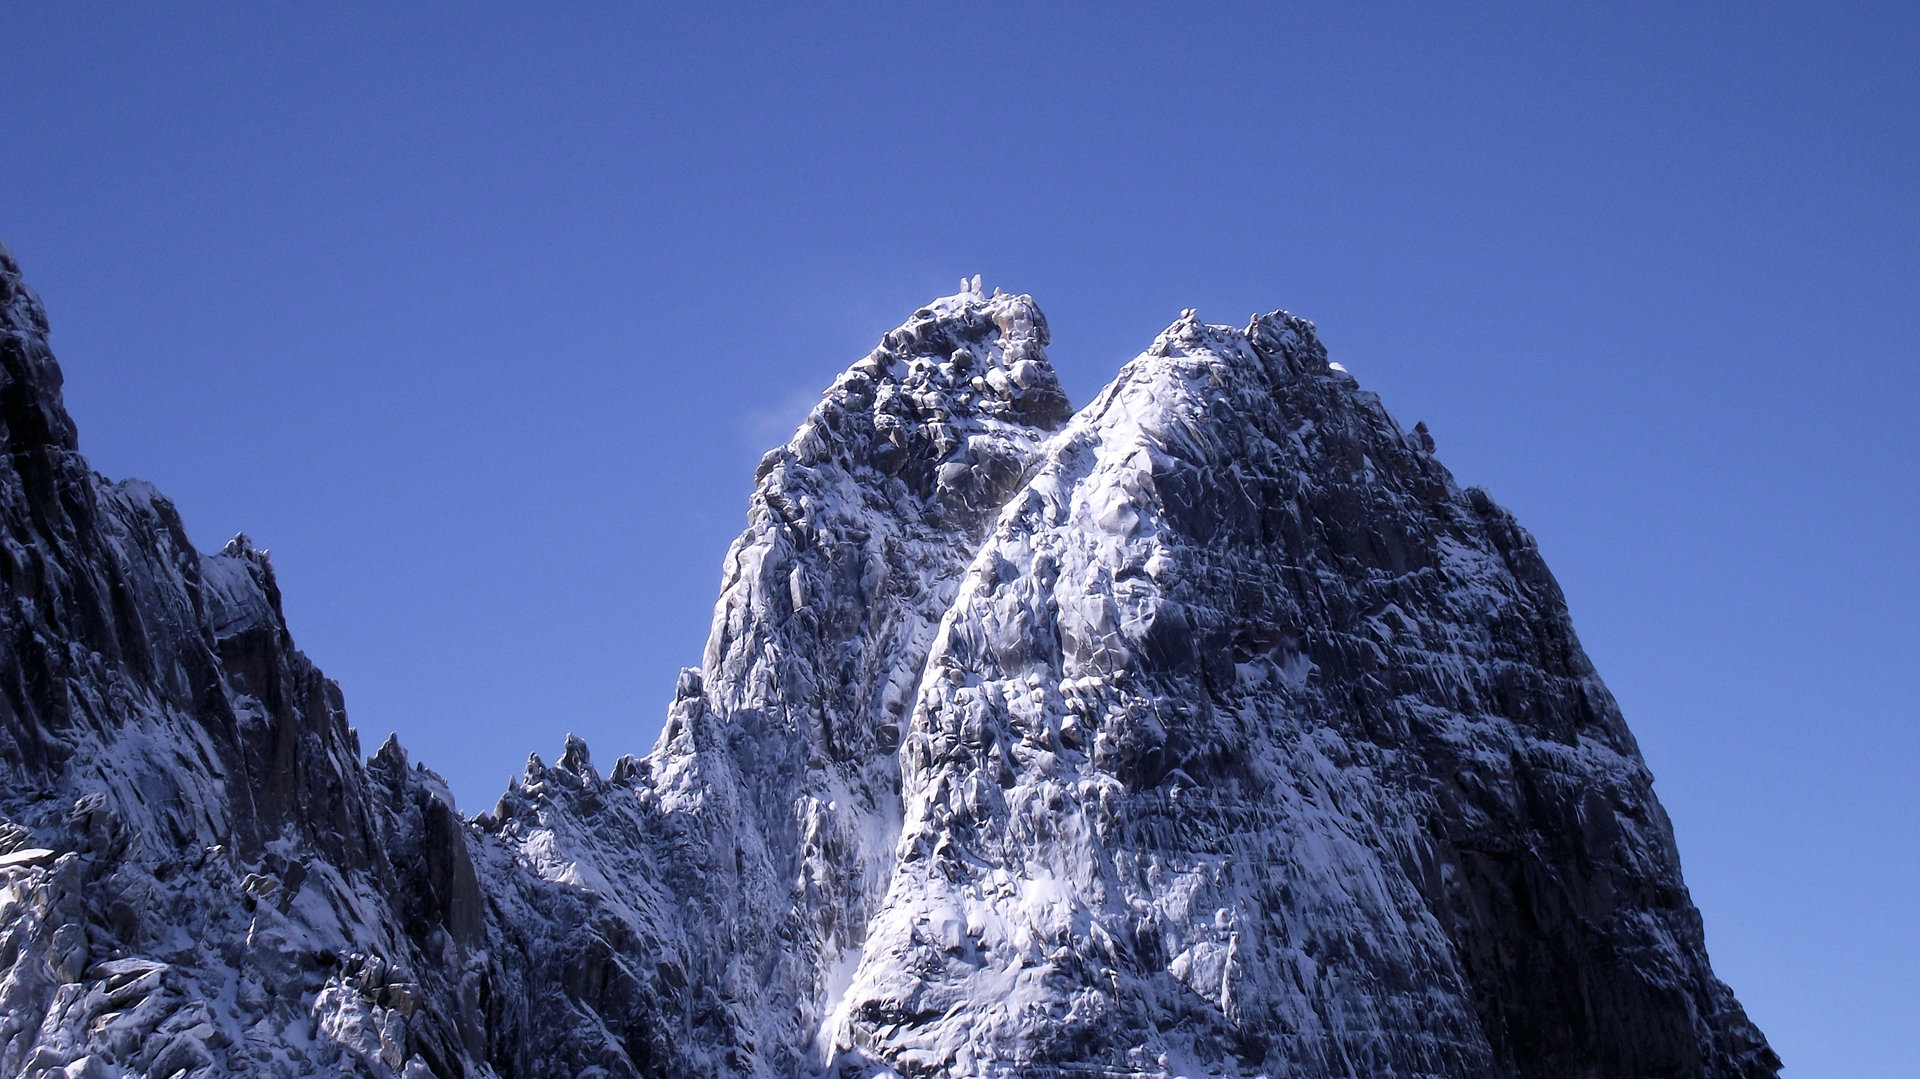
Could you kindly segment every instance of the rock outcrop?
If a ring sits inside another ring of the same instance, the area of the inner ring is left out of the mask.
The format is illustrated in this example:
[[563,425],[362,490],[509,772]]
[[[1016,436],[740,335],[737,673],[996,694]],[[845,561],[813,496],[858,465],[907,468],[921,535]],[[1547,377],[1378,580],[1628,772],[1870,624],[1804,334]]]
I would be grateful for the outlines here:
[[1030,298],[964,288],[920,311],[834,382],[791,441],[764,459],[700,667],[685,671],[654,751],[599,770],[576,738],[473,819],[392,739],[365,760],[336,688],[291,643],[269,558],[241,537],[217,554],[194,552],[171,505],[146,485],[96,477],[78,454],[39,304],[0,249],[0,766],[0,1075],[13,1076],[884,1076],[1774,1076],[1779,1063],[1710,968],[1665,818],[1624,720],[1576,641],[1560,594],[1528,535],[1481,491],[1456,486],[1423,426],[1406,433],[1326,355],[1308,323],[1277,312],[1236,331],[1183,316],[1086,409],[1072,413],[1046,360],[1046,322]]
[[[460,1032],[479,1017],[458,1007],[443,979],[461,967],[448,939],[477,940],[477,898],[461,822],[437,778],[393,769],[398,746],[365,763],[338,691],[291,643],[269,557],[240,536],[215,555],[195,552],[171,503],[140,481],[110,482],[89,471],[64,408],[44,310],[0,247],[0,546],[0,760],[7,772],[0,807],[0,1075],[310,1074],[331,1066],[388,1074],[414,1060],[452,1076],[469,1065]],[[438,843],[430,862],[451,882],[441,893],[397,857],[425,843]]]
[[1561,596],[1529,537],[1480,491],[1457,488],[1419,427],[1410,435],[1326,356],[1307,323],[1277,312],[1240,331],[1201,324],[1188,312],[1053,441],[977,556],[935,641],[901,760],[906,819],[897,868],[834,1032],[841,1053],[893,1071],[1233,1075],[1749,1075],[1771,1067],[1764,1046],[1709,968],[1666,823],[1630,733],[1574,637]]

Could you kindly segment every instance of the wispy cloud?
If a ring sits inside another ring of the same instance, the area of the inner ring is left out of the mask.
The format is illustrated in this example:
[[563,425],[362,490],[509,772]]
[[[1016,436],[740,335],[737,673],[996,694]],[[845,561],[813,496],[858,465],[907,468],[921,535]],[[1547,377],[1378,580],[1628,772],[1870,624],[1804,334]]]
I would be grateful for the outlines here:
[[738,424],[740,435],[755,452],[764,452],[788,442],[820,397],[820,391],[795,387],[773,401],[746,409],[739,417]]

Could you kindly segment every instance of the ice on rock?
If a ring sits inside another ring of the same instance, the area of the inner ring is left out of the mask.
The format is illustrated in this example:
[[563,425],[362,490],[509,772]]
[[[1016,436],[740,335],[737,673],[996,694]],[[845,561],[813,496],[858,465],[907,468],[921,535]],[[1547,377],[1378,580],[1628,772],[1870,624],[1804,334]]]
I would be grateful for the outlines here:
[[444,784],[391,738],[366,759],[337,689],[291,643],[270,559],[242,535],[214,555],[193,551],[173,506],[148,485],[101,480],[78,455],[40,305],[0,248],[0,621],[0,1076],[737,1077],[1021,1076],[1772,1076],[1779,1064],[1709,968],[1665,819],[1619,712],[1581,651],[1531,538],[1482,492],[1454,485],[1422,424],[1407,434],[1324,353],[1309,323],[1276,312],[1235,331],[1186,312],[1085,409],[1072,414],[1046,357],[1048,325],[1031,297],[984,291],[977,275],[916,313],[838,377],[790,440],[761,461],[745,530],[729,551],[702,665],[682,672],[658,743],[601,775],[572,735],[550,768],[536,755],[490,813],[462,818]]
[[[1332,370],[1305,322],[1274,314],[1242,332],[1203,324],[1190,310],[1048,445],[973,563],[931,650],[950,677],[924,680],[902,757],[903,851],[845,1002],[835,1065],[848,1074],[1163,1074],[1169,1060],[1208,1074],[1533,1074],[1542,1052],[1626,1061],[1619,1073],[1763,1074],[1771,1057],[1708,972],[1690,914],[1615,908],[1594,926],[1570,918],[1523,945],[1512,875],[1540,880],[1597,915],[1629,874],[1651,887],[1679,888],[1669,843],[1648,832],[1640,849],[1597,850],[1551,821],[1529,820],[1528,797],[1642,815],[1653,800],[1629,736],[1565,626],[1564,606],[1524,534],[1408,445],[1374,399],[1310,374]],[[1606,1035],[1578,1045],[1561,1018],[1570,989],[1530,981],[1572,977],[1586,998],[1614,1001]],[[1518,946],[1558,973],[1507,972],[1488,959]],[[1505,775],[1494,790],[1459,774],[1491,753]],[[1515,642],[1486,634],[1488,605],[1529,634]],[[1685,1006],[1666,988],[1688,967],[1705,1000]],[[1460,574],[1454,545],[1497,553]],[[1487,825],[1508,859],[1488,864]],[[1355,481],[1350,459],[1378,461]]]

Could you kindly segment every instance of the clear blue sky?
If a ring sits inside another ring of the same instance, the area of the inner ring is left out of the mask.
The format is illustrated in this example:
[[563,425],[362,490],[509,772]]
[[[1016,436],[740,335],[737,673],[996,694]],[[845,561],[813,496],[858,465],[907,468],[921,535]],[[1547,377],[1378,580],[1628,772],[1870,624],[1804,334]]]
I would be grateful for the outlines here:
[[1279,306],[1315,319],[1332,351],[1408,425],[1424,418],[1458,478],[1486,486],[1533,530],[1564,586],[1585,644],[1625,708],[1672,816],[1715,961],[1799,1078],[1920,1075],[1920,631],[1920,481],[1920,20],[1913,5],[1379,7],[1143,6],[1072,17],[1026,7],[949,3],[864,9],[450,6],[10,4],[0,8],[0,228],[48,303],[83,448],[102,472],[156,481],[206,548],[243,529],[274,552],[297,640],[341,684],[369,751],[390,730],[451,781],[468,811],[486,808],[531,749],[553,758],[567,730],[587,736],[602,764],[651,745],[680,665],[698,663],[725,545],[741,526],[753,462],[800,419],[811,396],[915,307],[969,275],[1036,296],[1052,320],[1055,363],[1079,404],[1185,306],[1224,323]]

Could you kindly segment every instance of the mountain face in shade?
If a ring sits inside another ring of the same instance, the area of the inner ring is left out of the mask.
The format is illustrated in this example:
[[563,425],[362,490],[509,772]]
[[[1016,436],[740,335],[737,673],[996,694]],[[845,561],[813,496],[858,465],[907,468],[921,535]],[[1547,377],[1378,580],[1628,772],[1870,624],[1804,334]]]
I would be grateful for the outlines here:
[[921,310],[833,383],[792,440],[762,460],[744,534],[732,545],[702,666],[684,671],[657,746],[601,772],[576,738],[472,819],[393,739],[365,760],[336,688],[291,644],[269,558],[241,537],[216,554],[194,552],[171,505],[148,486],[99,478],[78,455],[40,305],[0,248],[0,765],[0,1076],[720,1077],[1133,1076],[1774,1077],[1780,1064],[1709,966],[1668,825],[1624,720],[1575,639],[1562,598],[1529,536],[1482,492],[1453,483],[1423,426],[1406,433],[1326,355],[1309,324],[1279,312],[1233,330],[1184,315],[1084,410],[1071,411],[1047,362],[1047,323],[1030,298],[964,289]]

